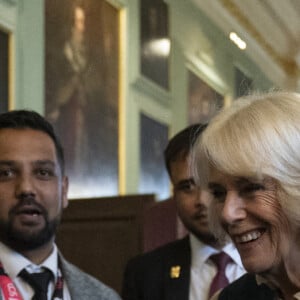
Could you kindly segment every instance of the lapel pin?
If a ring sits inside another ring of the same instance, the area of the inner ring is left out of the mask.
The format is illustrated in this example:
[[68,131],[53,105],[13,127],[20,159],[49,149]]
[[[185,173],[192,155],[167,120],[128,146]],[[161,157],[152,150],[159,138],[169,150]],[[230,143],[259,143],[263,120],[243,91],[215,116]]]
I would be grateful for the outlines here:
[[173,278],[178,278],[180,277],[180,273],[181,267],[177,265],[178,266],[172,266],[170,270],[170,277]]

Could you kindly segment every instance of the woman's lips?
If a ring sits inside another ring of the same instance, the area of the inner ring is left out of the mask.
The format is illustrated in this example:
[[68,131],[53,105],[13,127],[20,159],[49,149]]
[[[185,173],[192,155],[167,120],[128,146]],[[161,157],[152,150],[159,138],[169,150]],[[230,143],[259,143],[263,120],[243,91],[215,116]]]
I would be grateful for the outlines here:
[[265,230],[259,229],[254,229],[256,230],[249,231],[245,233],[239,235],[235,235],[233,236],[233,240],[238,244],[248,243],[249,242],[254,241],[261,237]]

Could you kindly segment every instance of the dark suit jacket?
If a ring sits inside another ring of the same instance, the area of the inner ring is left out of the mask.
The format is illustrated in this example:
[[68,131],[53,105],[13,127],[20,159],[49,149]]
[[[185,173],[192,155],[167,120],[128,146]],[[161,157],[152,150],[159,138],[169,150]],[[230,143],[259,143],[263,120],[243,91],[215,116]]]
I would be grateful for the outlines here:
[[276,299],[274,291],[273,291],[264,284],[258,285],[255,279],[255,275],[251,274],[246,274],[240,278],[229,285],[223,289],[218,298],[220,300],[272,300]]
[[[188,300],[189,292],[191,253],[189,239],[190,238],[186,237],[182,239],[168,244],[148,253],[136,257],[129,261],[126,267],[123,280],[122,299],[125,300]],[[179,276],[177,277],[177,272]]]

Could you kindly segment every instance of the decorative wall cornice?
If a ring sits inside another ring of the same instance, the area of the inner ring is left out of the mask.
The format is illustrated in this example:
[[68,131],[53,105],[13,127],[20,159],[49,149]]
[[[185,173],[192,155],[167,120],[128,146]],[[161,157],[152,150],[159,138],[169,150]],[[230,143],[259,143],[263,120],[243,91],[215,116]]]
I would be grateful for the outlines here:
[[19,0],[0,0],[0,4],[1,2],[6,3],[12,5],[17,5],[17,1]]
[[291,76],[295,75],[299,73],[299,69],[295,59],[292,56],[291,58],[282,56],[272,47],[267,43],[265,39],[259,31],[253,26],[249,20],[236,4],[231,0],[219,0],[222,5],[245,29],[257,42],[279,66],[283,69],[285,73]]

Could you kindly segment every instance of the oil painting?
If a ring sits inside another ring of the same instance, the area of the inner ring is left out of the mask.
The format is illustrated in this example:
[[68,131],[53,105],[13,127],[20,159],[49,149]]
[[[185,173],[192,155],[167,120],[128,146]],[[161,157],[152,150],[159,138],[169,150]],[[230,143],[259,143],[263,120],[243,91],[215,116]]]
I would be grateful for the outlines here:
[[169,184],[169,180],[164,161],[164,150],[168,142],[168,126],[142,113],[140,119],[141,123],[140,130],[140,144],[141,142],[140,151],[140,175],[139,192],[145,194],[155,194],[158,200],[164,200],[168,198],[170,194]]
[[188,120],[189,124],[202,123],[206,123],[223,107],[224,101],[224,97],[194,73],[192,71],[188,71]]
[[118,193],[118,163],[119,67],[119,13],[118,9],[105,0],[45,0],[45,7],[45,116],[54,126],[63,142],[66,159],[66,171],[70,178],[69,198],[78,198],[114,195]]

